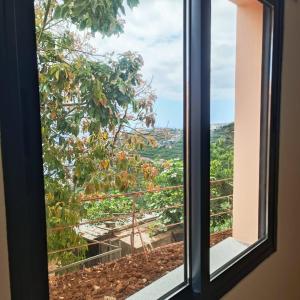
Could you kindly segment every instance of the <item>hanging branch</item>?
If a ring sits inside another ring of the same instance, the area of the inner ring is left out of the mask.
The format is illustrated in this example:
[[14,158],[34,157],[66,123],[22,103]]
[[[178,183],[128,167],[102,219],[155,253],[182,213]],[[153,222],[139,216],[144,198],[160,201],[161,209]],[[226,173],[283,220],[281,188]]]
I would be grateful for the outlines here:
[[39,43],[43,33],[47,24],[49,14],[51,6],[51,1],[53,0],[48,0],[47,4],[46,5],[45,13],[42,26],[39,36],[37,40],[38,44]]

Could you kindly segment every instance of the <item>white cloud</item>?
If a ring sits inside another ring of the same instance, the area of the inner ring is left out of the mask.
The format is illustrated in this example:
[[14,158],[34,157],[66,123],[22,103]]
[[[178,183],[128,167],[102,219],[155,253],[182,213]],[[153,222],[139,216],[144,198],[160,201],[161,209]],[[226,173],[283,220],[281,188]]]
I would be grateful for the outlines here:
[[212,0],[212,24],[211,39],[212,43],[211,64],[211,90],[212,100],[230,100],[234,98],[235,76],[235,64],[236,42],[236,6],[228,0]]
[[[140,4],[132,10],[126,7],[126,11],[124,32],[118,36],[112,36],[107,38],[97,35],[93,40],[93,44],[99,53],[113,52],[120,53],[128,51],[135,51],[142,55],[145,64],[142,71],[145,79],[149,81],[153,79],[152,86],[155,90],[158,97],[156,108],[158,108],[162,100],[171,100],[182,101],[183,89],[183,0],[140,0]],[[230,100],[234,99],[235,71],[235,51],[236,29],[236,6],[227,0],[212,0],[212,34],[211,89],[212,101],[219,100]],[[157,116],[164,120],[166,116]]]
[[126,11],[124,32],[118,36],[103,38],[98,34],[93,41],[94,45],[100,53],[111,52],[121,53],[129,50],[139,52],[142,56],[145,63],[142,71],[146,80],[150,81],[152,79],[152,85],[159,99],[182,100],[183,62],[183,0],[141,0],[139,6],[131,10],[127,8]]

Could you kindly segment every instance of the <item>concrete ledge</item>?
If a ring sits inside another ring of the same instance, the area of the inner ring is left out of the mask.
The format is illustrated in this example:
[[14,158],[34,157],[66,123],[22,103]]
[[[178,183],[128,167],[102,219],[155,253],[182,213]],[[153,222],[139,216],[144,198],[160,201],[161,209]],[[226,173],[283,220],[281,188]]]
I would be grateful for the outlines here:
[[[182,265],[157,280],[131,296],[126,299],[131,300],[153,300],[158,299],[164,295],[172,289],[184,282],[184,266]],[[248,246],[237,241],[231,237],[229,237],[211,248],[210,251],[210,272],[211,274],[217,270],[236,256],[247,248]]]
[[131,300],[152,300],[158,299],[170,291],[170,290],[184,282],[184,266],[182,265],[157,280],[131,296],[126,299]]
[[246,250],[248,246],[247,245],[235,240],[234,238],[230,237],[226,239],[217,244],[210,249],[210,274],[214,273],[216,271],[239,254],[245,250]]

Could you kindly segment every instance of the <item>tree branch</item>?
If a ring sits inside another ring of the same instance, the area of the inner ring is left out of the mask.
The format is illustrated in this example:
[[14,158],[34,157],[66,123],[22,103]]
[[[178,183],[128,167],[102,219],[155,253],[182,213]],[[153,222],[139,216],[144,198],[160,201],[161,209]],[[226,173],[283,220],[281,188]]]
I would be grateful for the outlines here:
[[47,23],[48,17],[50,11],[51,5],[51,1],[53,0],[48,0],[47,4],[46,5],[45,13],[42,26],[39,36],[37,40],[38,44],[39,43],[42,36],[43,32],[45,29]]
[[124,122],[127,116],[128,106],[125,110],[124,114],[121,120],[116,133],[114,137],[112,147],[114,148],[116,142],[119,134],[121,130],[123,125],[123,120]]

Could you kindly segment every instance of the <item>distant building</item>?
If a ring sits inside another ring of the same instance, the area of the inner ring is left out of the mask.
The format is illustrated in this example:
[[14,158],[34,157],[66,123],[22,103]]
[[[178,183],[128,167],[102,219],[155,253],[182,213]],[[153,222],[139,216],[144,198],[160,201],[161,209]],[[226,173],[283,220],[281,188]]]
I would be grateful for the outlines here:
[[226,125],[228,125],[228,123],[213,123],[215,124],[211,124],[210,127],[211,131],[213,131],[222,127]]

